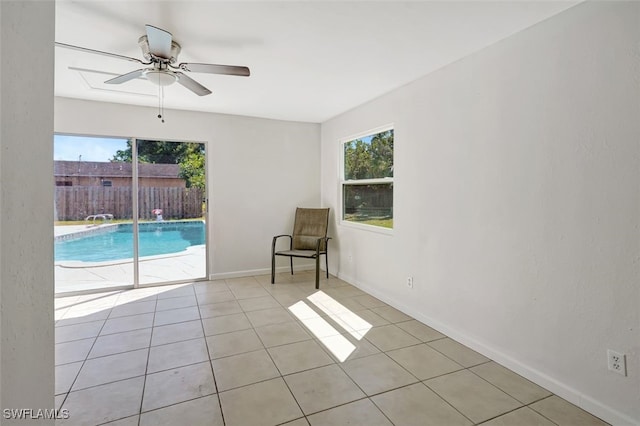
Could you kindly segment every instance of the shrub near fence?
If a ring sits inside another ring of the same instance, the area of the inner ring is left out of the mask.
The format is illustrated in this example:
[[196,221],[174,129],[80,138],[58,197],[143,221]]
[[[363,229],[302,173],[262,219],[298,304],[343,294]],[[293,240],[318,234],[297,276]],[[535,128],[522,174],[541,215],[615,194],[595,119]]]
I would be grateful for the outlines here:
[[[62,221],[75,220],[82,220],[90,215],[106,213],[113,214],[115,219],[132,219],[132,189],[127,187],[76,186],[74,187],[55,187],[55,208],[56,220]],[[140,187],[138,193],[138,200],[140,219],[156,219],[151,210],[159,208],[163,210],[163,218],[168,219],[174,219],[197,218],[202,216],[203,191],[197,188],[163,187]]]

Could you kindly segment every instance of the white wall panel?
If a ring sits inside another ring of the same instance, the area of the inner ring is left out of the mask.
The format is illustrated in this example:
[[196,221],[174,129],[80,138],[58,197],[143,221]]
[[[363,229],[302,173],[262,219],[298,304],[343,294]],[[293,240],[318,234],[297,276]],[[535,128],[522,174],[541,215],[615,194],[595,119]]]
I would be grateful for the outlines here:
[[[337,250],[331,260],[341,276],[511,368],[608,421],[620,424],[640,423],[640,3],[631,2],[586,2],[397,90],[322,124],[322,204],[336,208],[339,200],[338,163],[339,139],[391,122],[395,123],[394,231],[392,236],[352,229],[333,222]],[[625,378],[607,370],[606,348],[626,353],[629,373]],[[406,276],[414,276],[414,290],[405,285]]]

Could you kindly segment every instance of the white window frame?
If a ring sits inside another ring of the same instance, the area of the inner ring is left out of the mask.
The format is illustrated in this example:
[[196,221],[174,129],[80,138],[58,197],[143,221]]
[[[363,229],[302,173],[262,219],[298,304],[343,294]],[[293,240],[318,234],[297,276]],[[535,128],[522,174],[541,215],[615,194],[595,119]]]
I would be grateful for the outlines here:
[[[339,224],[342,226],[390,235],[392,235],[395,227],[395,219],[393,228],[387,228],[380,226],[361,223],[344,219],[344,194],[343,190],[345,185],[391,184],[394,184],[394,177],[367,179],[345,180],[345,161],[344,148],[345,144],[356,139],[372,135],[390,130],[394,130],[394,166],[395,164],[395,128],[393,123],[378,127],[343,138],[339,140],[338,154],[339,158],[338,195],[338,202],[340,219]],[[392,203],[395,207],[395,192],[394,190]]]

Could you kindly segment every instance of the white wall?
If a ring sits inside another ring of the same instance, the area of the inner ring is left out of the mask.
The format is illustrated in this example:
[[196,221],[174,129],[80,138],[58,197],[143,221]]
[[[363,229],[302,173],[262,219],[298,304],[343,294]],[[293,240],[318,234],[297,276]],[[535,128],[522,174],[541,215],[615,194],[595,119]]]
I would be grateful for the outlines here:
[[[339,266],[339,275],[522,374],[606,420],[619,424],[640,423],[640,292],[640,3],[597,2],[584,3],[380,98],[322,124],[322,201],[324,206],[339,207],[338,140],[391,122],[395,123],[394,231],[392,236],[354,229],[332,222],[337,250],[330,262]],[[625,377],[607,371],[606,348],[626,352],[629,376]],[[413,291],[403,284],[407,275],[416,277]]]
[[319,124],[291,122],[216,114],[166,110],[164,124],[157,119],[157,110],[153,108],[55,98],[55,132],[206,142],[208,155],[207,169],[210,201],[209,228],[210,254],[209,263],[210,274],[217,278],[265,273],[270,271],[271,239],[274,235],[291,232],[295,206],[320,206],[319,175]]
[[[53,131],[53,75],[54,5],[53,1],[21,2],[0,1],[0,125],[0,381],[0,409],[54,409],[53,232],[49,207],[53,202],[53,175],[51,138]],[[1,424],[53,424],[53,421],[17,420],[2,420]]]

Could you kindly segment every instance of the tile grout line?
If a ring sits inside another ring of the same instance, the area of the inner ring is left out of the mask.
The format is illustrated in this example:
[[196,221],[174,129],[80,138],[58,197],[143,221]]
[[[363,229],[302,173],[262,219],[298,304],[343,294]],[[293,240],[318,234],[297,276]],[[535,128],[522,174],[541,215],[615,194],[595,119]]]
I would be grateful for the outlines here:
[[[106,323],[105,319],[99,331],[98,332],[95,337],[93,337],[94,340],[81,365],[76,374],[74,379],[66,392],[62,402],[60,405],[60,409],[62,409],[68,398],[76,381],[85,365],[88,358],[96,343],[99,336]],[[55,327],[54,329],[54,335],[55,333]],[[55,371],[55,366],[54,367],[54,373]],[[55,334],[54,339],[55,341]],[[55,355],[54,353],[54,359]],[[55,365],[55,359],[54,360]],[[55,382],[55,376],[54,379]],[[55,400],[55,394],[54,397]]]
[[[523,408],[524,408],[528,407],[525,405],[518,407],[499,414],[483,421],[479,422],[473,424],[478,426],[486,423],[503,416],[514,412]],[[556,425],[558,425],[554,422],[550,422]]]
[[[140,426],[141,421],[142,417],[142,411],[146,386],[150,355],[151,345],[153,338],[153,325],[155,321],[155,315],[156,311],[154,309],[153,315],[151,331],[149,338],[149,346],[147,349],[147,361],[145,367],[144,379],[143,384],[141,397],[138,414],[138,426]],[[157,300],[158,302],[157,295],[155,301],[157,308]]]
[[[280,375],[280,378],[287,388],[288,391],[291,396],[296,403],[300,411],[305,419],[306,421],[306,415],[295,395],[291,389],[288,382],[285,379],[280,370],[277,366],[273,358],[269,352],[266,347],[264,349],[276,369]],[[291,420],[288,420],[284,422],[285,424],[286,422],[296,420],[295,419]],[[272,379],[267,379],[270,380],[274,380]],[[308,421],[307,419],[307,423],[309,423]],[[255,333],[255,328],[254,331]]]
[[385,418],[387,418],[392,425],[396,425],[395,424],[387,415],[375,402],[372,398],[369,398],[369,399],[374,406],[382,413]]
[[[476,423],[471,419],[463,413],[451,403],[427,384],[423,382],[420,382],[425,386],[439,398],[452,408],[458,413],[466,419],[468,419],[471,423],[475,425]],[[460,371],[464,371],[462,370],[457,370]]]
[[203,337],[208,358],[208,362],[211,370],[214,383],[215,390],[223,426],[226,425],[226,422],[223,410],[222,405],[220,394],[213,365],[213,361],[211,358],[211,353],[209,349],[209,343],[207,339],[206,333],[204,329],[202,314],[200,310],[200,305],[196,294],[196,301],[200,320],[200,324],[202,329]]
[[552,394],[533,402],[525,406],[530,409],[552,423],[556,425],[558,425],[559,424],[555,422],[531,406],[532,405],[536,403],[547,399],[557,395],[552,393]]
[[[371,397],[400,389],[417,384],[421,384],[426,387],[457,412],[465,418],[469,419],[473,424],[474,422],[462,413],[445,399],[423,382],[388,355],[386,351],[382,350],[381,348],[371,341],[364,336],[363,336],[367,341],[393,362],[396,364],[406,372],[418,381],[412,383],[401,386],[383,391],[375,394],[369,395],[354,381],[344,369],[340,363],[337,364],[338,366],[349,379],[362,391],[366,398],[368,398],[383,414],[387,418],[386,414],[381,410],[377,406],[373,401]],[[401,330],[420,341],[418,344],[410,345],[407,347],[418,346],[423,344],[427,344],[427,342],[422,342],[419,338],[404,330],[396,325],[397,323],[389,321],[388,319],[383,317],[387,321],[390,323],[384,325],[393,325],[397,328]],[[362,359],[373,356],[379,354],[371,354],[357,359]],[[459,365],[459,364],[444,354],[442,355]],[[446,338],[447,336],[441,338],[432,340],[432,341],[439,340]],[[461,371],[467,368],[461,365],[462,369],[457,371]],[[411,321],[414,318],[412,318],[405,321],[398,321],[401,322]],[[405,347],[403,347],[399,348],[391,349],[389,350],[401,349]],[[375,313],[377,313],[371,309],[368,309]],[[357,295],[352,297],[358,297]],[[437,351],[434,347],[433,349]],[[427,346],[431,347],[430,345]]]
[[[96,300],[106,297],[114,296],[115,295],[119,295],[127,291],[128,290],[116,290],[111,294],[103,292],[97,292],[92,294],[101,295],[94,298],[95,299],[85,300],[77,300],[70,304],[64,307],[58,308],[54,308],[54,310],[60,309],[62,308],[66,308],[68,309],[77,305],[85,303],[90,303]],[[81,296],[68,296],[71,297],[83,297]],[[57,297],[54,297],[54,303],[56,298]],[[105,294],[103,295],[100,294]]]
[[[521,404],[522,404],[520,408],[530,405],[520,400],[489,380],[476,373],[476,372],[471,369],[479,366],[488,364],[492,362],[502,367],[501,365],[492,360],[476,365],[467,368],[465,369],[487,383]],[[509,371],[516,375],[520,378],[527,380],[525,378],[510,370]],[[548,392],[550,392],[546,389],[545,389],[538,385],[535,385],[541,388]]]
[[[262,344],[264,350],[271,361],[276,370],[280,374],[280,378],[285,385],[291,396],[296,403],[303,417],[309,425],[309,422],[305,413],[295,395],[291,389],[288,382],[285,380],[284,376],[280,370],[277,366],[271,354],[265,344],[264,341],[257,332],[255,325],[254,325],[249,318],[249,323],[251,324],[253,332],[258,336],[258,338]],[[287,310],[288,314],[288,309],[281,304],[278,300],[274,298],[278,304],[280,304],[283,309]],[[281,424],[286,423],[290,421],[294,421],[296,419],[290,419]],[[273,380],[272,378],[267,380]],[[270,295],[270,297],[274,297]]]
[[[255,333],[259,340],[262,344],[263,348],[260,350],[264,350],[271,361],[276,370],[280,375],[279,379],[280,378],[287,388],[288,391],[291,396],[296,403],[300,411],[300,412],[305,420],[309,423],[307,419],[306,420],[306,415],[300,404],[295,396],[292,391],[289,385],[282,374],[280,370],[277,366],[272,356],[265,344],[263,340],[257,332],[256,329],[255,325],[250,321],[252,320],[248,319],[254,333]],[[281,304],[276,298],[276,302],[278,302],[282,307],[284,309],[288,309],[281,305],[283,304]],[[295,420],[296,419],[290,419],[281,424],[287,423],[287,422]],[[269,380],[273,380],[273,378],[265,380],[257,383],[265,382]],[[246,317],[246,313],[243,309],[243,312]],[[250,385],[246,385],[244,386],[249,386],[253,384],[248,384]],[[274,297],[272,296],[270,295],[270,297]]]
[[[410,372],[400,365],[387,354],[364,336],[363,337],[371,344],[381,352],[357,358],[355,359],[364,359],[381,353],[385,354],[388,358],[415,379],[417,381],[410,384],[404,385],[397,388],[389,389],[374,395],[368,395],[352,377],[346,372],[342,366],[343,363],[337,362],[335,360],[331,355],[327,353],[324,343],[317,337],[312,336],[312,341],[318,341],[322,350],[334,361],[332,365],[336,365],[345,375],[362,393],[364,397],[351,401],[350,401],[309,414],[314,415],[318,413],[331,410],[335,408],[366,399],[370,401],[383,415],[386,418],[393,424],[384,412],[377,407],[371,398],[373,396],[399,389],[408,386],[415,384],[422,382]],[[295,372],[288,375],[287,376],[325,367],[327,366],[321,366]],[[299,318],[293,318],[298,323],[304,325],[304,324]],[[285,380],[290,391],[297,403],[298,402],[290,388]],[[345,333],[338,333],[341,335],[346,334],[350,334],[349,330],[345,330]],[[363,296],[361,295],[346,297],[345,299]],[[311,307],[322,317],[321,313],[316,311],[315,306]],[[308,422],[308,415],[302,411],[305,417]],[[366,307],[362,310],[368,310],[374,313],[371,309]],[[331,317],[331,315],[327,313],[326,317]],[[391,322],[387,325],[396,324]],[[281,304],[286,310],[288,308]],[[422,344],[425,342],[421,342],[418,344]],[[387,318],[382,318],[387,321]],[[286,376],[282,375],[283,379]],[[415,338],[418,337],[411,335]],[[326,313],[323,310],[322,313]],[[410,335],[412,334],[406,332]],[[410,319],[406,321],[412,320]]]
[[[370,395],[368,395],[351,377],[343,367],[343,364],[336,360],[327,350],[321,339],[311,334],[309,339],[286,343],[279,344],[267,347],[264,340],[257,332],[257,328],[288,323],[291,321],[285,321],[272,324],[261,325],[260,327],[256,327],[250,319],[249,322],[250,328],[244,330],[251,330],[255,333],[262,345],[262,348],[224,356],[216,359],[222,359],[234,356],[255,352],[262,350],[266,351],[272,363],[279,374],[279,378],[284,381],[290,394],[293,398],[303,416],[292,420],[288,420],[282,424],[292,421],[304,419],[309,424],[308,416],[313,415],[367,399],[393,424],[387,415],[375,403],[372,398],[379,395],[399,390],[403,388],[421,384],[431,391],[441,400],[465,418],[469,419],[474,424],[482,424],[516,411],[526,407],[547,420],[554,424],[557,424],[533,408],[532,405],[558,395],[552,393],[528,403],[524,403],[490,381],[470,369],[493,362],[491,359],[473,365],[467,366],[460,365],[461,369],[442,374],[424,380],[420,380],[402,365],[390,356],[389,352],[396,350],[423,345],[425,345],[458,365],[460,364],[449,356],[429,344],[430,343],[446,339],[456,341],[445,335],[435,339],[424,341],[419,337],[408,331],[398,326],[398,324],[413,321],[417,321],[414,317],[396,322],[391,322],[385,325],[394,325],[411,336],[419,340],[419,343],[409,345],[384,351],[376,345],[364,335],[366,341],[390,359],[404,371],[418,380],[417,381]],[[490,418],[479,422],[475,422],[465,415],[426,383],[427,381],[462,371],[467,370],[487,384],[516,401],[520,406],[501,413]],[[364,396],[360,398],[333,406],[310,414],[305,414],[285,378],[292,375],[309,371],[329,366],[336,364],[340,369],[358,389],[362,392]],[[223,335],[232,333],[243,330],[235,330],[223,333],[214,334],[207,336],[205,331],[204,320],[226,317],[234,314],[228,314],[204,318],[200,309],[202,306],[211,305],[211,303],[201,305],[199,299],[194,282],[188,286],[195,296],[196,305],[175,307],[158,311],[158,304],[160,299],[155,294],[155,308],[153,312],[150,338],[147,348],[133,349],[97,357],[90,359],[98,359],[114,355],[119,355],[142,350],[147,349],[147,357],[144,375],[131,377],[106,383],[102,383],[75,391],[76,392],[112,383],[118,382],[135,378],[144,377],[140,406],[138,412],[138,425],[141,425],[142,409],[142,405],[144,401],[144,395],[146,388],[146,383],[149,372],[150,351],[152,347],[160,347],[168,345],[200,339],[200,337],[186,339],[152,346],[153,337],[156,326],[154,324],[158,312],[164,312],[195,307],[198,309],[198,318],[159,325],[157,327],[162,327],[186,323],[189,322],[199,320],[202,333],[208,358],[213,377],[216,394],[218,398],[218,403],[223,423],[226,424],[224,417],[218,384],[215,378],[215,372],[213,366],[213,360],[210,355],[208,337]],[[327,365],[310,368],[303,370],[297,371],[284,375],[275,363],[274,359],[269,350],[274,348],[311,341],[319,345],[322,351],[329,356],[332,363]],[[109,313],[106,319],[102,320],[89,321],[66,325],[57,325],[57,323],[63,319],[54,322],[56,328],[61,328],[103,321],[102,325],[95,336],[61,342],[56,344],[61,344],[77,342],[84,340],[93,339],[90,347],[85,356],[79,369],[67,391],[63,393],[64,397],[60,404],[60,409],[66,404],[72,389],[89,360],[89,356],[96,346],[97,340],[101,337],[110,336],[142,330],[146,330],[148,327],[123,331],[102,335],[101,334],[107,325],[106,322],[111,319],[125,318],[143,314],[137,314],[125,315],[118,317],[111,317],[114,307],[113,305],[109,308]],[[276,301],[280,307],[289,313],[287,306],[289,303],[284,303],[268,290],[268,285],[262,283],[254,277],[252,277],[258,285],[256,289],[261,288],[269,294],[262,296],[254,296],[246,298],[238,299],[235,293],[227,283],[227,280],[222,280],[230,293],[235,299],[231,300],[240,306],[240,312],[248,319],[247,313],[273,309],[269,307],[251,310],[245,310],[239,302],[243,300],[249,300],[264,297],[269,297]],[[147,411],[150,412],[205,397],[211,395],[203,395],[183,401],[176,402]],[[298,298],[303,301],[311,294],[305,287],[300,294],[294,294],[293,299]],[[275,379],[271,378],[225,390],[227,391],[242,388]],[[292,315],[293,322],[302,327],[309,334],[303,322]],[[362,297],[364,295],[353,295],[336,299],[340,302],[358,297]],[[191,297],[181,294],[177,296],[163,298],[162,300],[169,300],[184,297]],[[364,359],[379,354],[370,354],[353,359]],[[236,290],[245,288],[243,283],[237,283]],[[79,361],[75,361],[57,365],[56,367],[72,364]],[[331,287],[326,287],[325,290],[328,289],[345,287],[349,284],[343,286]],[[130,416],[109,420],[109,422],[117,421]],[[203,363],[201,362],[197,362],[186,365],[188,366]],[[164,370],[160,370],[157,372],[169,371],[177,367]],[[363,307],[368,310],[375,313],[372,308]],[[338,333],[342,335],[349,333],[349,330],[345,330],[345,333]],[[84,301],[76,303],[91,303],[91,301]],[[325,316],[331,319],[331,314]],[[286,295],[281,299],[286,300]],[[548,389],[541,388],[548,392]],[[126,291],[116,293],[126,293]],[[66,307],[67,311],[71,308]],[[179,368],[186,367],[181,365]],[[297,289],[292,286],[291,289]],[[388,321],[385,317],[382,318]],[[280,293],[283,295],[287,293]],[[104,297],[113,295],[111,294]]]

